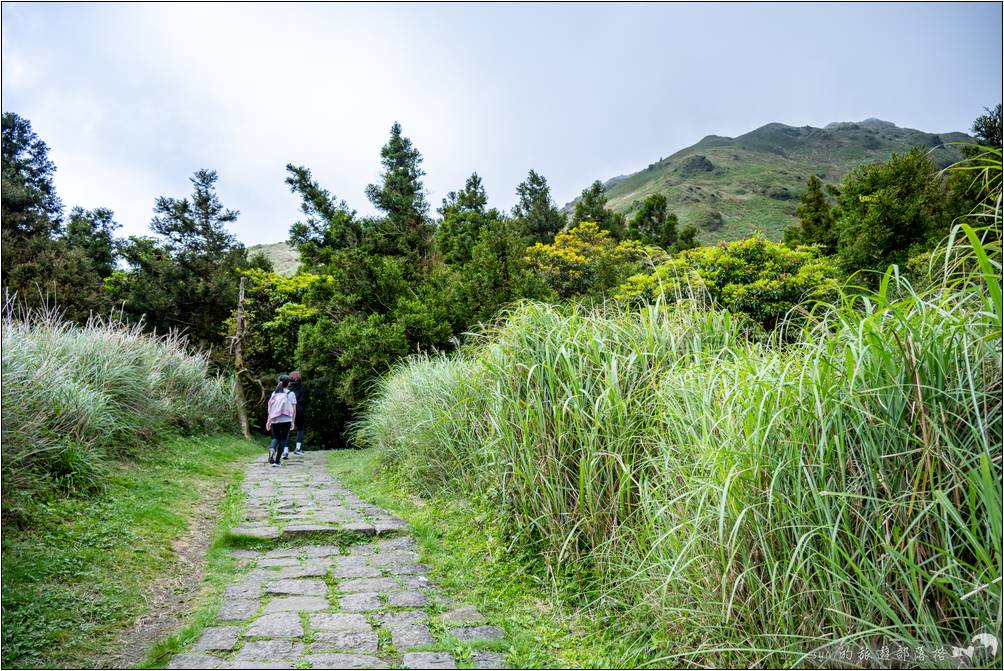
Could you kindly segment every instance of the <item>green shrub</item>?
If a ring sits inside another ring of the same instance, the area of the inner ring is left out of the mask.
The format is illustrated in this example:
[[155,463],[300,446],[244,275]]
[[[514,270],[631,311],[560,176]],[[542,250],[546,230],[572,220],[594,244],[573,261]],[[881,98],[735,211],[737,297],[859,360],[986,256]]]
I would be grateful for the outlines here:
[[837,288],[837,271],[831,260],[820,256],[814,247],[789,248],[784,245],[770,242],[759,235],[745,240],[691,249],[676,254],[649,274],[633,276],[617,289],[615,296],[620,299],[674,300],[680,296],[701,296],[713,299],[716,304],[735,313],[748,315],[770,332],[798,306],[814,301],[833,299]]

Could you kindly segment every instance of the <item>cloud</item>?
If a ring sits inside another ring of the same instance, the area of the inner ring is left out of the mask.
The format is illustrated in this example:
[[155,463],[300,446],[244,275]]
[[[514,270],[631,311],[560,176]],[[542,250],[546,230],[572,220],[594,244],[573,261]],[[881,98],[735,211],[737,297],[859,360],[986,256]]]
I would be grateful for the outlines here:
[[362,212],[372,212],[362,190],[380,174],[379,151],[394,120],[400,121],[425,158],[426,183],[433,206],[475,170],[483,176],[494,206],[511,207],[516,185],[531,167],[547,176],[561,205],[594,179],[632,172],[709,134],[736,135],[773,120],[801,124],[875,116],[937,132],[962,128],[999,94],[1000,63],[988,67],[967,43],[1000,43],[1000,6],[909,7],[868,6],[514,5],[140,4],[3,4],[3,108],[26,116],[50,146],[59,170],[55,183],[67,205],[112,206],[127,233],[145,233],[155,196],[188,194],[190,173],[202,167],[218,170],[223,203],[243,213],[234,232],[248,244],[284,239],[299,205],[283,183],[285,163],[307,164],[324,186]]

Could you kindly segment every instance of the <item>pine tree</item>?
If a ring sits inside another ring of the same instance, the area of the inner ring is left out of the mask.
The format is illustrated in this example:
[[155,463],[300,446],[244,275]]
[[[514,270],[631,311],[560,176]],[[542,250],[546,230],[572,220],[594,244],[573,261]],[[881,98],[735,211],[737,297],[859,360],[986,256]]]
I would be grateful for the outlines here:
[[545,178],[531,169],[526,179],[516,187],[518,201],[513,210],[513,216],[533,242],[549,243],[565,224],[565,217],[552,201],[549,187]]
[[9,234],[22,237],[37,235],[51,236],[59,233],[63,207],[56,193],[52,178],[56,170],[55,166],[48,157],[48,147],[32,129],[30,121],[7,111],[2,117],[2,180],[2,230]]
[[147,324],[157,329],[178,328],[188,333],[195,345],[204,348],[223,345],[225,337],[220,327],[231,314],[237,299],[240,269],[248,265],[247,250],[224,226],[237,220],[239,212],[224,207],[215,191],[216,171],[200,170],[192,176],[193,194],[188,198],[160,197],[156,199],[151,229],[165,238],[164,243],[151,238],[132,237],[122,247],[123,256],[131,270],[114,274],[109,285],[116,300],[124,302],[126,311],[134,317],[142,316]]
[[338,200],[312,178],[310,170],[305,167],[286,164],[287,174],[286,183],[292,192],[301,197],[301,210],[306,218],[293,224],[289,232],[289,240],[297,249],[304,267],[317,271],[330,264],[336,251],[357,246],[362,242],[363,232],[354,210],[350,209],[346,202]]
[[626,233],[623,215],[607,208],[607,202],[602,183],[598,180],[582,192],[580,199],[575,206],[572,222],[573,226],[583,222],[595,222],[601,229],[609,231],[615,239],[622,239]]
[[822,188],[822,182],[813,174],[808,180],[806,190],[801,199],[801,203],[795,212],[800,221],[800,229],[792,234],[786,234],[786,239],[789,243],[814,244],[820,245],[824,254],[831,254],[835,251],[837,238],[835,229],[833,213]]
[[86,251],[73,245],[62,236],[63,207],[52,182],[56,167],[48,157],[48,147],[33,130],[28,120],[9,112],[2,115],[2,179],[0,205],[2,212],[2,259],[0,277],[4,290],[16,295],[21,304],[30,307],[56,304],[68,320],[84,321],[93,313],[102,313],[110,306],[103,290],[102,277]]
[[471,251],[479,236],[481,229],[487,225],[489,221],[499,219],[500,215],[495,209],[487,211],[487,195],[480,176],[474,172],[467,180],[464,188],[458,192],[450,192],[444,200],[440,211],[441,218],[435,234],[436,247],[446,263],[454,264],[467,262],[471,257]]
[[215,184],[218,178],[216,171],[202,169],[195,172],[190,180],[193,185],[191,200],[166,197],[157,198],[154,209],[156,215],[151,222],[151,230],[166,237],[175,252],[199,255],[206,254],[221,254],[238,245],[235,237],[226,230],[225,225],[237,221],[239,212],[225,209],[215,192]]
[[667,213],[667,200],[664,195],[656,193],[646,197],[639,209],[631,220],[628,229],[628,237],[644,242],[645,244],[658,246],[668,251],[677,240],[677,231],[678,219],[675,214]]
[[64,238],[69,247],[80,249],[90,260],[95,271],[102,278],[110,276],[114,270],[117,255],[114,231],[121,226],[114,221],[112,210],[105,208],[98,208],[88,211],[80,207],[74,207],[70,214]]
[[389,239],[390,251],[406,256],[415,261],[427,258],[432,232],[428,216],[428,204],[425,199],[424,189],[421,179],[425,173],[420,167],[422,160],[420,152],[414,148],[410,139],[402,135],[401,125],[396,122],[392,126],[388,142],[381,150],[382,163],[381,184],[371,184],[366,189],[366,194],[375,207],[385,213],[384,232]]

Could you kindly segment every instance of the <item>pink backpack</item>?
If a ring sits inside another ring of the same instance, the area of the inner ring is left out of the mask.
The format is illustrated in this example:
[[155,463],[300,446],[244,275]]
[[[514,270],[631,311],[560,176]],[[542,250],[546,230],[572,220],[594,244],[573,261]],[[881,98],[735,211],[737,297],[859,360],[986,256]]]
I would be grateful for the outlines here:
[[271,395],[268,405],[268,418],[270,422],[281,416],[292,416],[292,405],[288,396],[290,392],[278,392]]

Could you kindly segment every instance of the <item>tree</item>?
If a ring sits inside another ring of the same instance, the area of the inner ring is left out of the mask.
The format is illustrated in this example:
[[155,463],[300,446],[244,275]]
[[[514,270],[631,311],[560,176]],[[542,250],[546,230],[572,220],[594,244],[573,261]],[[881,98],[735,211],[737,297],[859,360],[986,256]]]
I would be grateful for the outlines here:
[[389,142],[381,149],[383,170],[380,184],[367,185],[366,194],[375,207],[384,213],[383,229],[388,245],[382,251],[403,255],[416,262],[424,260],[428,254],[432,231],[428,218],[428,207],[421,178],[425,174],[420,167],[422,160],[420,152],[413,147],[410,139],[402,135],[401,125],[395,121],[391,129]]
[[904,154],[893,154],[887,162],[861,166],[853,170],[845,179],[839,192],[836,221],[838,262],[845,272],[850,273],[865,269],[883,272],[891,264],[904,265],[911,255],[930,249],[949,232],[953,219],[945,181],[938,176],[923,150],[918,148]]
[[113,211],[106,208],[97,208],[89,211],[79,207],[75,207],[71,210],[64,238],[69,247],[80,249],[90,260],[93,268],[102,279],[109,276],[114,272],[117,255],[114,231],[121,226],[114,221]]
[[27,307],[57,306],[66,318],[75,321],[85,321],[93,312],[101,313],[110,306],[102,289],[102,278],[105,267],[96,267],[88,251],[74,246],[76,237],[62,238],[62,204],[57,194],[52,180],[56,167],[48,157],[48,147],[33,130],[29,121],[13,113],[4,113],[2,119],[2,197],[0,203],[2,214],[2,270],[0,276],[4,289],[16,294],[20,302]]
[[513,209],[513,216],[534,242],[549,242],[565,226],[565,217],[552,201],[549,187],[545,178],[531,169],[527,177],[516,189],[518,200]]
[[132,237],[122,247],[122,254],[131,270],[113,274],[107,285],[116,299],[123,302],[127,312],[134,317],[143,317],[147,324],[157,329],[176,328],[184,330],[196,346],[207,348],[224,346],[226,335],[224,325],[237,301],[240,270],[248,266],[247,250],[224,226],[237,220],[238,211],[225,209],[215,191],[216,171],[199,170],[192,176],[193,194],[187,198],[160,197],[156,199],[151,229],[163,237],[163,241],[145,237]]
[[791,230],[785,230],[785,241],[791,244],[815,244],[820,246],[824,254],[831,254],[835,251],[837,239],[833,214],[826,196],[823,192],[822,182],[813,174],[807,181],[807,187],[801,198],[801,203],[795,212],[801,222]]
[[632,218],[628,227],[628,237],[641,241],[646,244],[658,246],[666,250],[670,249],[677,239],[677,231],[678,219],[675,214],[667,213],[667,200],[664,195],[656,193],[646,197],[638,210]]
[[301,211],[307,216],[305,220],[294,223],[290,229],[290,242],[297,247],[302,262],[306,267],[318,270],[332,261],[332,251],[357,246],[362,242],[363,232],[354,210],[350,209],[344,200],[339,201],[315,181],[306,167],[287,164],[286,168],[288,175],[285,181],[291,191],[301,197]]
[[462,191],[448,193],[439,211],[441,218],[435,234],[435,245],[445,262],[451,264],[464,263],[470,259],[472,249],[477,240],[481,230],[491,220],[501,219],[501,214],[496,210],[487,210],[487,196],[481,179],[476,172],[468,178]]
[[215,184],[218,178],[216,171],[202,169],[195,172],[190,180],[193,186],[192,199],[163,197],[157,198],[154,209],[155,215],[150,224],[152,230],[165,237],[173,251],[182,254],[207,255],[222,254],[240,245],[235,237],[226,230],[225,226],[237,220],[239,212],[225,209],[215,192]]
[[689,225],[680,230],[677,241],[668,251],[674,254],[678,252],[694,248],[698,246],[696,238],[697,238],[698,230],[695,226]]
[[588,221],[595,222],[601,229],[609,231],[615,239],[622,239],[625,233],[624,216],[606,207],[607,201],[601,182],[597,180],[589,187],[583,191],[579,200],[575,205],[572,221],[573,226]]
[[48,147],[32,129],[30,122],[14,113],[7,112],[2,115],[2,230],[14,236],[25,237],[35,235],[53,236],[59,233],[62,214],[62,204],[56,193],[52,178],[56,168],[48,156]]
[[985,108],[986,113],[980,116],[975,120],[971,129],[975,137],[976,144],[990,148],[996,148],[1000,149],[1002,146],[1002,105],[999,103],[994,109]]

